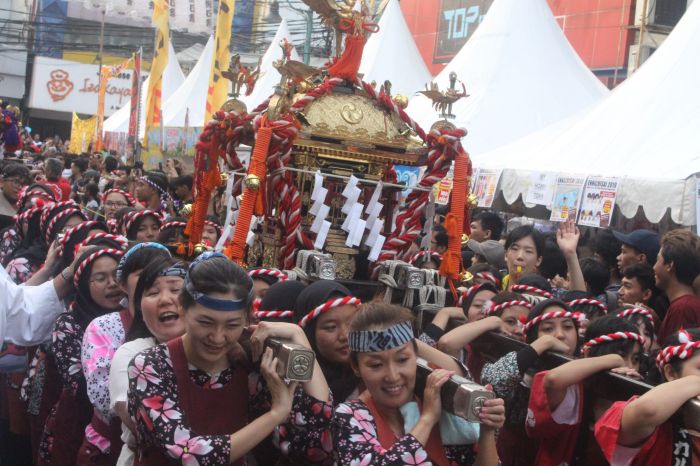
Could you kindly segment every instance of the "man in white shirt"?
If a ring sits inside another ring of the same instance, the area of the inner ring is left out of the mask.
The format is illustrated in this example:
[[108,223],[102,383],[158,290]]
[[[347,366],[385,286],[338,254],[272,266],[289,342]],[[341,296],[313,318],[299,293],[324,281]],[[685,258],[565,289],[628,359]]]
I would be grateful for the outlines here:
[[0,267],[0,343],[7,341],[23,346],[30,346],[38,344],[48,339],[57,316],[65,310],[61,299],[72,289],[73,263],[54,279],[37,286],[21,286],[14,283],[4,269]]

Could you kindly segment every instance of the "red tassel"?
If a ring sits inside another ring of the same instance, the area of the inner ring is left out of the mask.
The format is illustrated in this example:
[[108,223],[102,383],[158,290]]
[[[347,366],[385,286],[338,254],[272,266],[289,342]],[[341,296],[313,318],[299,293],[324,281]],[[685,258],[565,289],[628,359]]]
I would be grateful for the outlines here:
[[363,51],[365,43],[365,39],[363,35],[347,35],[345,42],[345,49],[340,57],[328,70],[329,75],[333,77],[345,79],[353,82],[356,80],[358,71],[361,63]]

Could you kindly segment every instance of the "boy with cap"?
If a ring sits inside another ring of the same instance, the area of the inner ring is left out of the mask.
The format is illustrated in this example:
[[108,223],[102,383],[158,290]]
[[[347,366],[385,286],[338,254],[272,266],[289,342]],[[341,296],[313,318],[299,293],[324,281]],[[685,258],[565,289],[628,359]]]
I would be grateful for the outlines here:
[[620,271],[629,266],[639,262],[646,262],[653,266],[655,261],[660,247],[658,234],[650,230],[640,229],[627,234],[619,232],[613,232],[614,236],[622,243],[620,254],[617,256],[618,268]]
[[503,245],[499,241],[491,240],[481,242],[471,239],[467,243],[467,247],[475,254],[472,259],[472,265],[479,263],[486,263],[495,267],[499,270],[502,270],[506,268],[505,259],[505,250]]

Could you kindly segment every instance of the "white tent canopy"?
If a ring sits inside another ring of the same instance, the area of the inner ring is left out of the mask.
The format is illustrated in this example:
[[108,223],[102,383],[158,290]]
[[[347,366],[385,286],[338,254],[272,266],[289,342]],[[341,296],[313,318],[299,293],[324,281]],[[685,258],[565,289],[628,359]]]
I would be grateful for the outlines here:
[[[174,93],[177,88],[184,82],[185,77],[176,58],[176,55],[171,42],[169,45],[169,59],[163,74],[162,96],[163,102]],[[130,97],[122,107],[105,120],[103,124],[103,132],[118,132],[127,133],[130,116]],[[146,101],[149,78],[146,78],[141,85],[140,101],[139,138],[143,137],[145,125]]]
[[390,0],[379,22],[379,32],[371,35],[365,46],[359,72],[364,74],[363,79],[367,82],[376,81],[379,86],[386,80],[392,81],[392,95],[401,94],[409,98],[422,89],[431,81],[432,77],[422,58],[403,16],[398,0]]
[[[465,86],[470,97],[462,99],[453,106],[456,126],[466,128],[469,133],[464,140],[465,147],[478,162],[480,154],[517,139],[571,115],[605,97],[609,92],[590,71],[572,48],[552,14],[546,0],[495,0],[478,29],[443,71],[434,80],[443,89],[449,87],[449,74],[454,71]],[[407,112],[427,130],[438,118],[429,99],[419,94],[411,100]]]
[[184,127],[187,114],[190,127],[203,127],[207,96],[214,44],[214,39],[211,35],[197,63],[182,84],[164,103],[162,112],[164,127]]
[[[253,91],[250,96],[240,96],[238,99],[245,103],[248,111],[251,111],[273,94],[275,86],[279,84],[281,75],[273,66],[273,62],[282,58],[283,53],[280,44],[285,38],[291,45],[292,41],[291,34],[286,19],[282,19],[277,31],[270,45],[261,60],[261,75],[258,80]],[[293,48],[291,54],[291,59],[296,60],[301,60],[295,48]]]
[[478,160],[477,166],[507,168],[501,179],[501,187],[507,202],[513,202],[519,194],[528,192],[529,172],[534,166],[544,171],[613,176],[623,179],[618,190],[617,204],[625,216],[632,217],[641,205],[649,221],[658,222],[670,207],[672,220],[680,224],[695,225],[695,174],[700,172],[700,141],[696,135],[700,124],[700,87],[696,86],[700,66],[697,59],[700,54],[700,2],[694,2],[665,42],[644,65],[605,100],[562,125],[486,154]]

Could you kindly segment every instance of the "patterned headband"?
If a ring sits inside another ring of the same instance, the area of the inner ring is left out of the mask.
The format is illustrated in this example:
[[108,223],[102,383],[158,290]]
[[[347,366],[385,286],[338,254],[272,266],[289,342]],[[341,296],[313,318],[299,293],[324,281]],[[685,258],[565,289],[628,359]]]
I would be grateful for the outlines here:
[[187,224],[186,222],[178,221],[173,220],[175,221],[171,221],[163,223],[160,229],[160,231],[162,231],[169,228],[186,228]]
[[100,242],[97,240],[107,240],[119,245],[119,249],[126,251],[128,248],[128,240],[124,236],[101,232],[90,234],[84,241],[83,241],[76,246],[76,250],[81,247],[87,245],[95,245],[95,242]]
[[260,269],[249,270],[248,275],[253,279],[254,279],[260,276],[267,276],[275,278],[279,281],[286,281],[288,278],[286,274],[279,270],[275,269],[260,268]]
[[162,218],[160,214],[156,211],[151,209],[146,209],[138,211],[130,212],[125,216],[124,223],[125,228],[128,233],[135,221],[144,217],[148,215],[155,217],[158,223],[162,225]]
[[56,215],[52,217],[47,226],[44,235],[45,243],[49,243],[52,236],[55,228],[59,221],[75,215],[80,216],[83,220],[87,220],[85,216],[79,209],[71,208],[67,208],[63,210]]
[[179,262],[162,271],[159,274],[160,277],[178,277],[184,280],[187,274],[187,269],[185,263]]
[[18,225],[19,225],[24,221],[28,220],[33,215],[38,213],[42,214],[42,208],[38,207],[32,207],[27,209],[22,212],[15,215],[15,220]]
[[167,247],[159,243],[153,242],[144,242],[135,245],[125,253],[121,258],[118,265],[117,270],[117,280],[122,281],[123,270],[130,256],[134,254],[137,251],[146,248],[154,248],[163,250],[167,253],[168,257],[173,257]]
[[658,369],[663,372],[663,367],[674,359],[684,360],[693,356],[694,351],[700,347],[700,341],[693,341],[691,336],[686,330],[680,330],[678,335],[679,345],[666,347],[657,355],[656,362]]
[[75,271],[73,283],[75,288],[78,288],[79,282],[82,275],[86,268],[93,262],[100,257],[108,255],[118,259],[122,257],[123,253],[122,251],[115,249],[107,248],[109,249],[100,249],[94,252],[89,255],[77,266]]
[[162,188],[156,183],[151,180],[146,176],[142,176],[139,180],[145,183],[154,189],[159,193],[160,201],[161,199],[160,206],[161,210],[165,211],[167,207],[166,202],[167,200],[171,200],[172,198],[168,192]]
[[559,318],[570,318],[580,323],[581,321],[585,320],[585,315],[579,312],[561,311],[555,311],[542,314],[525,323],[523,330],[527,332],[532,328],[540,323],[545,320],[549,320]]
[[650,311],[646,309],[636,307],[634,308],[627,309],[618,313],[618,317],[623,318],[628,317],[634,315],[640,315],[645,317],[649,319],[653,324],[653,317]]
[[599,301],[594,299],[582,298],[584,299],[577,299],[566,303],[571,307],[582,305],[590,305],[595,306],[602,310],[606,314],[608,313],[608,309],[606,305]]
[[121,189],[114,188],[106,190],[102,195],[100,200],[104,203],[109,195],[114,193],[122,195],[127,201],[128,205],[133,207],[136,203],[134,198],[131,193],[128,192]]
[[644,337],[637,333],[631,332],[618,331],[613,333],[608,334],[597,337],[590,340],[583,345],[582,349],[585,350],[592,347],[607,343],[618,341],[626,340],[635,341],[642,345],[643,345],[645,341]]
[[536,287],[528,285],[515,284],[511,287],[511,291],[516,292],[530,294],[535,294],[544,297],[548,299],[553,299],[553,295],[546,291]]
[[458,299],[456,306],[461,307],[466,300],[471,296],[475,294],[482,288],[483,284],[475,284],[462,293]]
[[362,304],[361,300],[352,296],[347,296],[340,298],[336,298],[329,300],[315,308],[301,319],[298,323],[300,327],[304,328],[310,320],[317,318],[320,315],[332,309],[346,305],[354,305],[358,306]]
[[497,312],[502,311],[510,307],[519,306],[524,307],[530,310],[534,307],[530,302],[522,300],[510,300],[497,305],[490,301],[490,305],[488,308],[484,307],[483,314],[487,316],[494,314]]
[[410,321],[405,321],[394,325],[384,330],[376,331],[371,330],[355,331],[349,332],[348,341],[350,351],[358,353],[380,352],[400,347],[414,339],[413,329]]
[[214,298],[196,290],[190,276],[193,269],[200,264],[210,259],[221,258],[228,259],[224,254],[216,252],[208,251],[200,255],[190,264],[185,280],[185,289],[195,302],[209,309],[220,311],[236,311],[244,309],[253,301],[254,292],[254,288],[252,284],[252,279],[250,279],[250,290],[248,296],[242,299],[226,299]]
[[443,256],[439,253],[435,251],[420,251],[414,255],[410,260],[409,263],[412,265],[418,260],[422,258],[427,255],[429,255],[431,259],[432,258],[438,259],[439,261],[443,261]]

